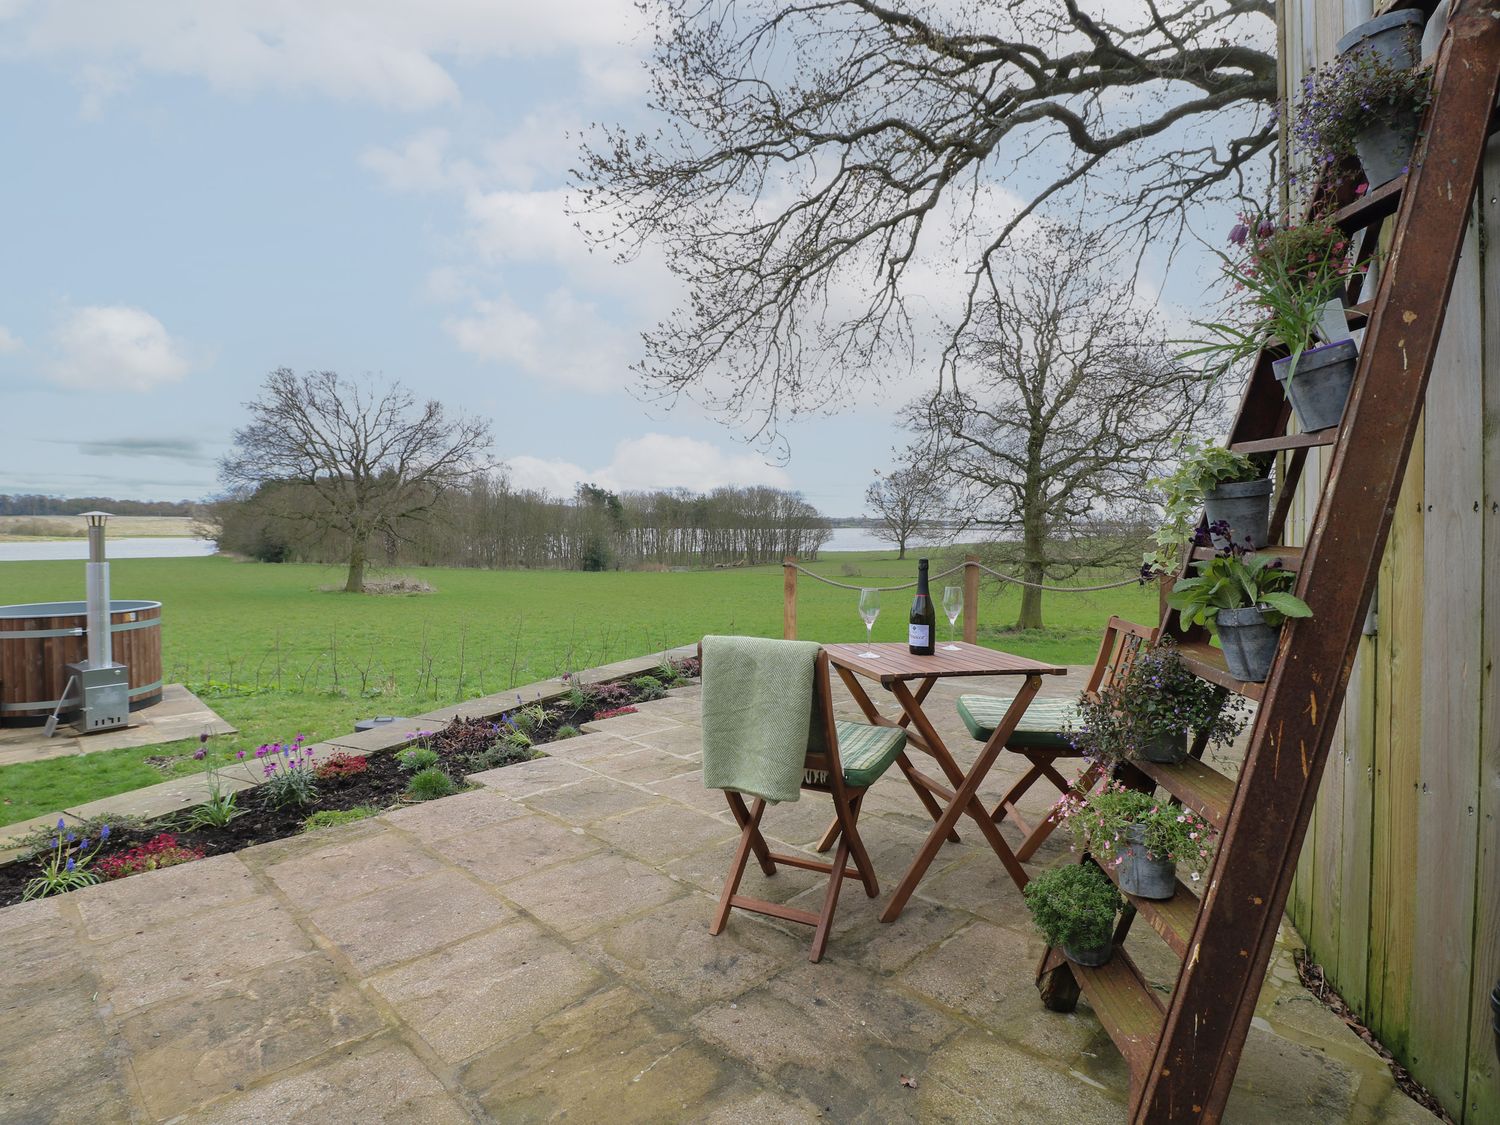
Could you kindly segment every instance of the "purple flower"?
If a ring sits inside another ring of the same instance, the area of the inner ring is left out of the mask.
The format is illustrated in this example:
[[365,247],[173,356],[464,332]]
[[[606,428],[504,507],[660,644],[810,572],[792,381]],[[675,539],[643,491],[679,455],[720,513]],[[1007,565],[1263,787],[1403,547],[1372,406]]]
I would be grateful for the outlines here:
[[110,826],[107,824],[101,827],[100,836],[101,841],[109,839],[110,831]]
[[1268,238],[1274,235],[1276,231],[1275,224],[1269,220],[1262,220],[1258,226],[1257,233],[1260,238]]
[[71,872],[75,871],[76,865],[75,861],[72,857],[68,857],[66,864],[66,871]]
[[210,737],[209,733],[205,731],[198,736],[199,744],[206,744]]
[[1228,241],[1235,245],[1243,245],[1249,234],[1249,228],[1245,223],[1241,222],[1236,224],[1229,233]]
[[66,824],[65,819],[61,818],[57,821],[57,830],[61,832],[66,829]]
[[206,748],[201,747],[192,754],[193,760],[202,760],[206,758]]

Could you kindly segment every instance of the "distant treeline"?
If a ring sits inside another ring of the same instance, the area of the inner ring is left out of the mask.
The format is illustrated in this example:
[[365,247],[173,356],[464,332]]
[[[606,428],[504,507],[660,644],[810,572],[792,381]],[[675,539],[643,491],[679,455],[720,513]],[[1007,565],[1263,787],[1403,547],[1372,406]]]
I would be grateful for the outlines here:
[[[757,565],[792,555],[812,560],[831,535],[828,521],[797,493],[767,487],[719,488],[703,495],[685,490],[615,493],[591,484],[581,485],[570,499],[513,487],[502,474],[478,477],[466,488],[435,498],[426,517],[381,530],[373,539],[372,560],[391,565],[426,565],[489,568],[550,568],[593,570],[680,566]],[[344,562],[348,557],[347,543],[340,536],[315,532],[298,511],[307,498],[293,485],[262,488],[253,496],[222,499],[211,506],[220,550],[270,561]]]
[[13,494],[0,494],[0,516],[39,516],[78,515],[90,511],[103,510],[113,515],[130,516],[194,516],[201,506],[195,501],[139,501],[100,497],[67,498],[41,495]]

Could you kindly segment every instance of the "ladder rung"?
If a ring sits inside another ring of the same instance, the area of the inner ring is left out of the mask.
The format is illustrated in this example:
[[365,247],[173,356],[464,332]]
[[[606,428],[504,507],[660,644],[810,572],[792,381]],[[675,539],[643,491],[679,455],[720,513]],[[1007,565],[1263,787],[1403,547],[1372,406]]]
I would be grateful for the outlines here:
[[1229,689],[1248,698],[1260,700],[1264,692],[1264,684],[1239,680],[1228,671],[1222,651],[1203,641],[1181,641],[1178,649],[1184,663],[1193,674],[1201,678]]
[[1407,178],[1405,174],[1371,191],[1335,212],[1331,219],[1347,234],[1351,234],[1395,213],[1398,208]]
[[[1284,569],[1295,572],[1300,568],[1304,552],[1304,548],[1279,545],[1273,545],[1258,549],[1255,554],[1268,555],[1280,561]],[[1193,560],[1210,560],[1217,556],[1215,550],[1209,547],[1194,548]]]
[[[1122,891],[1124,896],[1137,912],[1180,958],[1185,957],[1199,910],[1199,898],[1179,879],[1176,892],[1170,900],[1155,900],[1136,897]],[[1102,869],[1118,887],[1118,870],[1108,861],[1100,863]]]
[[1338,426],[1310,433],[1288,434],[1266,438],[1234,442],[1229,446],[1233,451],[1245,454],[1289,450],[1300,448],[1325,446],[1334,444],[1337,440]]
[[1181,801],[1183,805],[1207,819],[1222,834],[1237,782],[1195,758],[1189,757],[1180,763],[1170,764],[1133,760],[1129,764],[1144,774]]
[[1146,980],[1124,949],[1117,947],[1108,963],[1096,968],[1069,963],[1073,973],[1094,1012],[1135,1075],[1142,1075],[1149,1069],[1164,1019],[1164,1007],[1162,999]]

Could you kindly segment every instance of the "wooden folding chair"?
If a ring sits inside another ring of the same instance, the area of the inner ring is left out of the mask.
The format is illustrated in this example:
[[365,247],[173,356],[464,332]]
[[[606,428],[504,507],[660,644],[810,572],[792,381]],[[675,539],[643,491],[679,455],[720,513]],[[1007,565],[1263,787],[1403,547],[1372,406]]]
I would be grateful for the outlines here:
[[[741,793],[725,790],[727,802],[742,831],[710,931],[715,936],[724,930],[733,907],[815,927],[809,959],[818,963],[825,950],[843,879],[859,879],[871,899],[880,893],[876,875],[856,826],[864,795],[903,750],[907,737],[903,730],[834,719],[827,653],[820,652],[816,659],[812,721],[801,791],[831,794],[835,809],[837,847],[830,863],[771,851],[760,829],[767,802],[757,797],[748,805]],[[820,914],[739,894],[738,888],[752,852],[767,877],[776,874],[777,864],[829,874]]]
[[[1034,826],[1028,824],[1018,809],[1019,800],[1039,781],[1047,780],[1061,793],[1088,793],[1104,774],[1103,768],[1092,762],[1074,782],[1069,782],[1054,764],[1060,759],[1081,757],[1071,744],[1065,731],[1078,720],[1078,707],[1073,701],[1038,698],[1033,701],[1005,748],[1026,758],[1030,768],[1005,794],[991,815],[997,825],[1008,818],[1021,832],[1024,840],[1015,853],[1018,860],[1027,861],[1058,826],[1049,816]],[[1105,630],[1098,655],[1082,697],[1096,701],[1102,689],[1125,680],[1141,647],[1155,644],[1159,630],[1112,616]],[[958,711],[974,740],[987,741],[1014,697],[965,694],[958,699]]]

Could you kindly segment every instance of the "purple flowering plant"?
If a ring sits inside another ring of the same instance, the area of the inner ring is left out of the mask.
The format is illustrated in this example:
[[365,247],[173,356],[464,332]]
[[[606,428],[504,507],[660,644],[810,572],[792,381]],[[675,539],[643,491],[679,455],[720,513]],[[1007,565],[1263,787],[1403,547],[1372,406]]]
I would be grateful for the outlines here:
[[110,827],[107,823],[101,827],[98,838],[92,841],[87,835],[80,837],[68,828],[65,818],[59,818],[56,823],[51,852],[41,866],[40,873],[25,884],[22,895],[23,901],[64,893],[100,882],[100,876],[91,869],[91,864],[110,835]]
[[261,786],[271,803],[279,807],[304,807],[314,802],[318,796],[315,773],[317,764],[314,749],[304,746],[305,736],[299,733],[290,743],[269,743],[256,749],[255,756],[261,762],[265,780]]
[[1345,55],[1303,77],[1292,118],[1293,143],[1312,170],[1327,169],[1336,176],[1355,154],[1354,137],[1375,123],[1396,127],[1422,113],[1430,102],[1430,71],[1400,68],[1374,51],[1364,50]]
[[188,811],[184,818],[185,827],[192,829],[208,827],[225,827],[245,810],[238,809],[235,791],[226,789],[209,752],[208,745],[211,735],[206,731],[198,736],[199,746],[192,756],[196,760],[204,762],[204,775],[208,784],[208,799],[202,804]]

